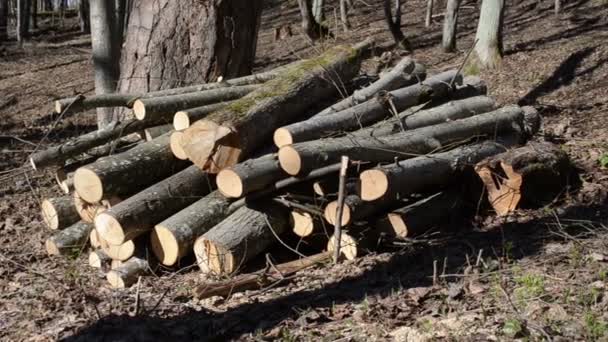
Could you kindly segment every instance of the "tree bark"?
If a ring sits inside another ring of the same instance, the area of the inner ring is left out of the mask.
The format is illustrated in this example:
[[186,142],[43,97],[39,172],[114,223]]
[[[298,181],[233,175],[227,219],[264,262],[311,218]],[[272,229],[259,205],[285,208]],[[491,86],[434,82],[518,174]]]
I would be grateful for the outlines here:
[[[493,112],[483,114],[472,117],[418,129],[403,133],[380,138],[370,137],[345,137],[312,141],[285,146],[280,149],[278,156],[281,167],[291,175],[304,175],[313,170],[326,165],[336,163],[342,155],[346,155],[355,160],[361,160],[371,162],[382,162],[391,161],[395,158],[404,159],[432,152],[456,142],[461,142],[474,137],[491,136],[511,132],[516,128],[526,132],[531,131],[535,132],[525,120],[524,112],[520,107],[512,106]],[[538,119],[538,113],[529,112],[530,122],[534,123],[533,117]]]
[[125,18],[127,14],[127,0],[115,0],[115,18],[116,16],[115,23],[115,39],[118,40],[121,46],[123,42],[124,38]]
[[321,24],[325,20],[324,9],[324,0],[313,0],[312,7],[312,11],[314,19],[317,23]]
[[348,32],[350,28],[350,23],[348,17],[348,11],[349,7],[347,1],[345,0],[340,0],[340,16],[341,22],[343,26],[344,32]]
[[314,103],[333,96],[336,92],[336,85],[353,78],[359,70],[360,54],[371,46],[371,41],[366,41],[353,47],[336,46],[317,58],[305,61],[290,68],[277,78],[266,83],[256,90],[222,110],[215,112],[186,129],[182,141],[184,150],[192,162],[203,169],[214,173],[237,162],[263,146],[277,128],[299,119]]
[[164,124],[166,125],[162,125],[151,127],[144,129],[144,133],[145,139],[146,141],[150,141],[162,135],[173,131],[173,125],[171,124]]
[[75,172],[74,181],[75,188],[81,198],[90,203],[95,203],[112,196],[125,198],[183,169],[187,164],[176,159],[170,151],[168,135],[164,135],[151,141],[140,144],[128,151],[118,154],[98,159],[95,163],[80,168]]
[[284,172],[280,167],[276,158],[276,155],[272,154],[253,159],[251,159],[220,171],[217,176],[216,181],[219,191],[225,196],[232,198],[238,198],[250,193],[264,189],[284,176]]
[[9,4],[9,0],[0,0],[0,43],[6,41],[8,38],[8,22]]
[[559,15],[561,11],[561,0],[555,0],[555,2],[554,11],[555,15]]
[[89,4],[89,0],[80,0],[79,3],[79,17],[80,27],[81,33],[89,33],[91,32],[90,21],[90,16]]
[[58,230],[63,229],[72,225],[80,220],[78,213],[76,210],[72,196],[67,195],[62,197],[52,198],[48,198],[42,201],[41,208],[43,221],[47,226],[49,228],[53,230]]
[[442,40],[442,47],[445,52],[456,52],[456,36],[457,32],[458,12],[461,0],[447,0],[446,11],[444,21]]
[[226,218],[229,214],[229,207],[231,201],[222,195],[217,191],[215,191],[180,211],[156,225],[151,236],[152,246],[152,250],[159,261],[166,266],[171,266],[175,264],[183,257],[191,253],[195,240]]
[[279,235],[289,229],[289,223],[288,214],[284,208],[276,204],[261,203],[258,207],[242,207],[220,223],[196,240],[194,247],[194,252],[199,266],[203,272],[218,275],[225,275],[237,272],[242,265],[263,251],[276,241],[275,234]]
[[29,36],[29,14],[27,10],[29,6],[28,7],[29,0],[17,0],[17,25],[16,32],[17,36],[17,40],[21,45]]
[[433,0],[427,0],[426,14],[425,21],[425,27],[430,27],[432,23],[433,12],[434,2]]
[[397,46],[403,49],[407,50],[411,50],[411,45],[407,39],[406,39],[401,30],[401,0],[396,0],[395,10],[395,14],[393,15],[391,7],[391,0],[383,0],[383,7],[386,21],[390,32]]
[[[115,29],[116,18],[114,8],[113,1],[101,0],[90,0],[90,23],[92,35],[92,47],[93,61],[95,73],[95,91],[97,95],[115,93],[120,73],[119,65],[120,55],[120,43],[117,39]],[[111,108],[97,108],[97,124],[100,129],[109,125],[115,119]]]
[[315,20],[315,18],[312,7],[311,0],[298,0],[298,4],[300,11],[302,21],[301,25],[304,32],[311,40],[316,40],[326,35],[327,31],[320,23]]
[[352,131],[374,123],[392,114],[393,107],[398,111],[432,100],[437,100],[448,96],[452,90],[451,81],[456,78],[455,84],[462,84],[462,76],[458,74],[456,70],[451,70],[434,76],[421,83],[392,91],[387,94],[381,94],[370,100],[358,105],[339,112],[322,116],[316,116],[308,120],[299,122],[277,129],[274,135],[275,144],[279,147],[320,138],[325,136],[347,131]]
[[476,37],[477,42],[474,49],[475,54],[473,59],[471,59],[471,63],[476,64],[481,68],[496,69],[501,63],[503,51],[503,33],[504,5],[504,0],[484,0],[482,3]]
[[90,232],[93,228],[93,225],[82,221],[80,221],[67,228],[59,231],[45,241],[46,250],[49,255],[64,255],[72,253],[77,253],[82,251],[88,240]]
[[206,173],[194,166],[190,166],[186,169],[149,187],[95,217],[95,225],[101,237],[110,243],[116,245],[121,244],[153,229],[155,225],[213,191],[211,181]]
[[37,15],[38,9],[38,0],[32,0],[29,4],[30,10],[29,10],[31,17],[30,21],[32,30],[38,29],[38,23],[37,19],[38,13]]

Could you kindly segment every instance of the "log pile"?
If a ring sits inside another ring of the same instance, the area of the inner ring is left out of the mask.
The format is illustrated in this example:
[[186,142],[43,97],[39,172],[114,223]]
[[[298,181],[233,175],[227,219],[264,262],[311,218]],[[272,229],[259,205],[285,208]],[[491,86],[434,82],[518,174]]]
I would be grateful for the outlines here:
[[[497,215],[505,215],[521,206],[540,205],[554,199],[568,185],[571,166],[562,150],[546,144],[526,144],[540,128],[539,114],[532,108],[513,105],[500,106],[487,95],[487,85],[477,77],[464,77],[456,70],[428,74],[420,63],[405,57],[394,68],[359,89],[352,89],[361,61],[373,44],[368,41],[352,46],[337,46],[315,58],[308,59],[256,76],[151,93],[79,97],[57,101],[57,110],[83,110],[103,106],[122,106],[134,109],[135,118],[33,154],[30,161],[35,168],[54,167],[63,193],[73,193],[41,202],[44,221],[54,233],[46,242],[47,252],[52,255],[82,252],[90,245],[89,264],[107,273],[107,280],[113,288],[128,287],[160,266],[176,269],[194,261],[210,280],[196,290],[196,296],[222,295],[275,282],[301,269],[330,260],[339,240],[339,256],[350,259],[375,250],[387,241],[413,238],[439,226],[453,215],[465,216],[469,202],[480,202],[454,185],[473,188],[484,183],[489,202]],[[214,277],[237,274],[278,243],[295,250],[294,239],[320,251],[310,257],[275,266],[268,256],[266,269],[215,283]],[[134,147],[91,160],[81,157],[92,149],[111,144],[123,136],[145,130],[146,138]],[[350,160],[341,187],[337,185],[341,160]],[[68,160],[84,160],[76,168],[65,165]],[[326,108],[318,108],[322,102],[330,103]],[[475,176],[479,182],[468,182]]]

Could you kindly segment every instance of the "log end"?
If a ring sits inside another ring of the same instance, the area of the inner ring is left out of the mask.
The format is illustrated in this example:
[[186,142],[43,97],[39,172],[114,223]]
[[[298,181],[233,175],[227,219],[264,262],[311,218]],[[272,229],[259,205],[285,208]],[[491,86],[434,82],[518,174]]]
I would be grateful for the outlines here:
[[96,229],[92,229],[89,236],[89,241],[92,247],[95,248],[101,248],[102,244],[100,240],[99,236]]
[[124,264],[124,261],[119,260],[115,260],[113,259],[110,264],[110,269],[113,270],[114,270],[120,267]]
[[394,213],[390,213],[386,215],[389,223],[392,231],[397,237],[404,238],[408,237],[408,228],[404,218],[400,214]]
[[284,128],[280,128],[276,129],[273,136],[273,140],[275,144],[278,148],[280,148],[284,146],[293,144],[294,143],[293,138],[291,134],[288,129]]
[[85,167],[82,167],[77,169],[74,175],[74,186],[75,190],[81,198],[85,201],[89,203],[96,203],[101,201],[104,193],[103,184],[101,180],[97,174],[93,171]]
[[46,226],[53,230],[57,230],[59,226],[59,215],[52,202],[45,198],[41,204],[42,219]]
[[318,181],[317,181],[313,183],[313,190],[316,195],[321,196],[326,196],[327,194],[324,189],[323,185]]
[[291,145],[281,147],[279,150],[278,159],[281,167],[284,171],[293,176],[298,175],[302,168],[302,164],[301,159],[297,150]]
[[503,216],[515,210],[518,206],[522,198],[521,191],[523,180],[522,176],[514,171],[511,166],[500,162],[501,170],[495,170],[487,164],[478,164],[475,169],[476,172],[484,184],[486,188],[488,199],[490,203],[495,210],[498,216]]
[[[324,216],[327,221],[328,222],[333,225],[336,223],[337,209],[338,206],[337,201],[331,201],[325,208],[324,212]],[[342,227],[347,226],[351,221],[351,211],[348,205],[344,204],[342,215]]]
[[291,221],[293,232],[297,235],[301,237],[305,237],[309,236],[313,233],[314,229],[314,220],[311,214],[309,213],[297,211],[291,211]]
[[194,247],[194,251],[199,267],[204,274],[224,275],[233,273],[236,269],[235,260],[234,255],[225,248],[212,242],[204,237],[200,237],[195,243]]
[[234,170],[230,169],[225,169],[220,171],[217,175],[216,180],[217,186],[220,192],[225,196],[229,198],[238,198],[243,196],[243,192],[244,188],[242,180],[240,176]]
[[122,244],[118,245],[102,244],[102,248],[105,253],[115,260],[125,261],[134,255],[135,251],[135,244],[131,239]]
[[170,266],[176,264],[180,256],[180,246],[176,238],[169,228],[157,224],[151,235],[151,247],[153,252],[156,257],[163,265]]
[[145,104],[140,100],[136,100],[134,103],[132,108],[135,116],[138,120],[144,120],[146,117],[146,111]]
[[60,114],[62,113],[64,109],[60,100],[56,100],[54,103],[54,109],[56,114]]
[[110,284],[112,288],[120,289],[125,288],[128,286],[121,272],[119,272],[118,268],[119,268],[123,265],[119,266],[107,273],[106,278],[107,280]]
[[389,184],[388,178],[385,173],[381,170],[375,169],[370,170],[366,170],[360,174],[361,190],[361,199],[365,201],[372,201],[377,200],[384,196],[388,190]]
[[123,229],[119,221],[114,217],[107,212],[105,212],[100,214],[95,217],[94,223],[100,237],[106,241],[110,244],[115,245],[122,245],[125,241],[125,234]]
[[[358,254],[357,243],[355,239],[351,236],[342,231],[341,235],[341,239],[340,254],[348,260],[353,260],[357,258]],[[335,240],[336,240],[334,236],[331,236],[327,244],[327,250],[333,254],[335,247]]]
[[[89,254],[88,260],[89,266],[96,268],[104,268],[104,262],[106,266],[107,264],[107,259],[106,260],[102,259],[102,257],[99,251],[91,251]],[[106,255],[105,258],[108,258]]]
[[182,141],[183,133],[179,131],[178,131],[171,133],[170,140],[170,148],[175,157],[181,160],[187,160],[188,158],[187,154],[186,153],[182,147]]
[[61,253],[59,248],[56,243],[52,238],[48,238],[45,242],[45,247],[48,255],[52,256],[53,255],[60,255]]
[[189,127],[190,127],[190,121],[188,113],[184,111],[178,111],[174,116],[173,121],[173,125],[175,130],[178,131],[184,130]]

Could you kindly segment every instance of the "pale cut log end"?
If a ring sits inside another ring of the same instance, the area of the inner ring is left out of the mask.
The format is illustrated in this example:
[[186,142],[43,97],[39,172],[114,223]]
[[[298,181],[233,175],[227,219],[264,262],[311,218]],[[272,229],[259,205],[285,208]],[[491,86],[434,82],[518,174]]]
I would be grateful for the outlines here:
[[309,236],[313,233],[314,229],[314,219],[311,214],[305,212],[295,211],[291,211],[291,223],[293,231],[295,234],[301,237],[305,237]]
[[31,157],[30,159],[29,157],[30,164],[35,172],[37,169],[36,163],[33,157]]
[[279,149],[278,155],[278,159],[281,167],[284,171],[293,176],[298,175],[302,168],[301,159],[297,150],[290,145],[284,146]]
[[57,230],[59,227],[59,215],[53,204],[46,198],[41,204],[41,209],[43,221],[46,225],[48,227],[53,230]]
[[60,249],[52,238],[48,238],[45,242],[45,247],[48,255],[60,255]]
[[104,252],[100,250],[94,250],[96,251],[91,251],[88,258],[88,262],[90,266],[96,268],[105,269],[110,266],[112,259]]
[[178,111],[174,116],[173,121],[173,125],[175,130],[178,131],[184,130],[189,127],[190,127],[190,119],[188,113],[184,111]]
[[68,176],[62,168],[60,168],[56,170],[55,175],[55,179],[60,189],[64,194],[68,194],[72,191],[73,183],[73,178],[71,182]]
[[208,120],[200,120],[187,129],[183,131],[182,142],[181,146],[190,160],[201,169],[211,172],[218,170],[215,173],[224,168],[236,164],[240,155],[240,150],[236,138],[236,134],[230,129]]
[[[324,214],[325,220],[334,226],[336,222],[337,210],[338,205],[337,201],[332,201],[325,207]],[[351,223],[351,212],[350,207],[346,204],[344,204],[342,215],[342,227],[346,226]]]
[[100,237],[106,241],[110,244],[115,245],[122,245],[125,241],[125,234],[123,229],[119,221],[111,215],[106,212],[96,215],[94,222],[97,230]]
[[275,144],[278,148],[280,148],[284,146],[290,145],[294,143],[293,138],[291,134],[288,129],[284,128],[280,128],[276,129],[273,135],[273,139]]
[[60,114],[62,113],[64,109],[60,100],[56,100],[54,103],[54,107],[55,111],[56,114]]
[[74,175],[74,186],[75,190],[81,198],[85,201],[89,203],[95,203],[100,202],[103,198],[104,191],[103,188],[103,184],[101,180],[95,172],[85,167],[82,167],[77,169]]
[[118,268],[124,264],[124,261],[118,260],[112,260],[110,264],[110,269],[113,270],[117,269]]
[[125,288],[128,286],[125,281],[125,279],[123,275],[118,271],[123,265],[121,265],[107,273],[106,278],[107,280],[110,284],[112,288],[120,289]]
[[89,236],[89,241],[92,247],[95,248],[99,248],[103,247],[96,229],[92,229]]
[[392,230],[397,237],[404,238],[408,237],[408,228],[404,218],[400,214],[394,213],[389,213],[388,215],[387,213],[387,218]]
[[103,243],[101,246],[104,252],[110,256],[114,260],[126,261],[134,255],[136,246],[132,240],[130,240],[120,245],[114,245]]
[[478,165],[475,170],[484,184],[488,194],[488,199],[498,216],[503,216],[515,210],[521,200],[521,188],[523,180],[522,176],[515,172],[511,166],[500,162],[502,171],[506,177],[503,179],[498,179],[500,170],[494,170],[487,165]]
[[219,172],[216,178],[216,183],[219,190],[223,195],[229,198],[238,198],[243,196],[243,183],[240,176],[236,172],[231,169],[224,169]]
[[195,243],[194,250],[198,265],[203,273],[217,275],[224,275],[231,274],[236,270],[235,259],[232,253],[231,253],[224,248],[201,236]]
[[186,153],[182,147],[182,141],[183,133],[179,131],[178,131],[171,133],[170,140],[170,148],[172,152],[175,157],[181,160],[187,160],[188,158],[187,154]]
[[77,192],[74,192],[73,195],[75,208],[79,215],[82,220],[89,223],[93,223],[96,215],[106,210],[106,207],[98,203],[94,204],[89,203],[85,201],[81,198]]
[[384,196],[388,190],[389,184],[388,178],[385,173],[380,170],[374,169],[370,170],[366,170],[360,174],[361,192],[361,199],[365,201],[372,201],[377,200]]
[[319,196],[326,196],[327,194],[324,189],[322,184],[318,181],[317,181],[313,183],[313,192]]
[[144,120],[146,116],[146,111],[145,104],[140,100],[136,100],[134,103],[132,108],[135,116],[138,120]]
[[[340,253],[345,259],[349,260],[353,260],[357,258],[358,254],[357,242],[353,237],[342,231],[340,242],[341,240]],[[331,236],[328,242],[327,246],[327,250],[333,254],[335,247],[335,237]]]
[[176,238],[169,228],[160,225],[157,225],[151,234],[151,247],[153,252],[156,257],[163,265],[170,266],[176,264],[182,253],[180,246]]

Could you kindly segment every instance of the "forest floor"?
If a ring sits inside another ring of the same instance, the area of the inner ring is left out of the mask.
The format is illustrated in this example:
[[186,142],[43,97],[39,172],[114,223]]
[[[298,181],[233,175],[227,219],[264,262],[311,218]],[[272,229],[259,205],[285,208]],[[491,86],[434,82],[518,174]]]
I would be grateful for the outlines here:
[[[500,70],[479,72],[493,97],[502,104],[527,104],[535,106],[543,116],[543,127],[537,139],[558,142],[570,155],[580,171],[581,185],[550,206],[534,211],[522,211],[505,218],[480,217],[469,227],[454,227],[454,232],[442,238],[411,243],[336,266],[325,266],[302,273],[286,285],[235,295],[227,299],[215,298],[199,301],[191,298],[191,290],[203,279],[192,268],[143,279],[138,288],[109,290],[103,275],[87,266],[85,254],[66,258],[48,258],[43,245],[48,234],[39,217],[39,200],[57,193],[51,174],[31,171],[25,160],[38,145],[52,144],[94,129],[94,113],[60,118],[52,114],[52,99],[93,91],[93,76],[87,37],[80,35],[70,20],[62,30],[41,30],[24,47],[0,46],[0,280],[0,340],[154,341],[159,340],[308,340],[347,341],[388,340],[413,341],[434,340],[506,340],[514,338],[533,340],[608,340],[608,211],[606,205],[608,180],[608,68],[608,3],[604,0],[569,1],[559,16],[552,14],[552,1],[526,0],[508,6],[505,24],[505,57]],[[351,14],[352,30],[346,34],[337,29],[336,36],[314,46],[299,34],[296,1],[271,1],[263,16],[256,68],[263,69],[313,54],[322,46],[343,42],[355,42],[371,35],[381,42],[391,42],[384,23],[380,1],[354,1],[356,7]],[[413,57],[434,72],[459,66],[475,38],[476,11],[471,3],[461,10],[457,54],[444,54],[440,48],[442,22],[437,18],[430,28],[423,27],[425,0],[406,1],[402,28],[414,47]],[[274,29],[291,23],[295,36],[273,42]],[[336,1],[326,1],[329,26],[335,28]],[[372,73],[383,65],[378,57],[366,70]],[[433,283],[434,260],[441,276]],[[445,1],[436,1],[439,9]]]

